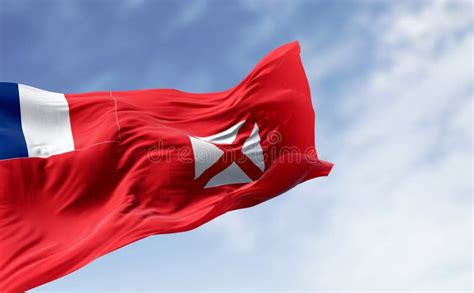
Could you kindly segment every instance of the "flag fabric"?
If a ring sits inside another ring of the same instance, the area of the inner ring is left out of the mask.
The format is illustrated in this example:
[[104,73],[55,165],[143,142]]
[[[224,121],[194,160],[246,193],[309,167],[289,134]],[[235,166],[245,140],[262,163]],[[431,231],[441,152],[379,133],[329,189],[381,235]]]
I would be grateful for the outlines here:
[[99,257],[130,243],[151,235],[186,231],[197,227],[228,211],[249,207],[270,199],[309,179],[330,174],[332,164],[318,159],[314,142],[314,116],[308,84],[299,55],[300,49],[296,41],[279,48],[267,55],[241,83],[227,91],[201,94],[188,93],[172,89],[159,89],[128,91],[109,91],[78,94],[59,94],[15,83],[0,83],[0,292],[22,292],[63,276],[84,266]]

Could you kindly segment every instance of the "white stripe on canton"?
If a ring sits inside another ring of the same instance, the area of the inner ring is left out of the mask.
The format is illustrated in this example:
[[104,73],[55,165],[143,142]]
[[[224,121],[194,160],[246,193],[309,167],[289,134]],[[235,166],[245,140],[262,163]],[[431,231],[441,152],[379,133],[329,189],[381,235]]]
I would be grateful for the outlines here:
[[51,92],[24,85],[18,84],[20,104],[22,129],[25,137],[29,157],[46,157],[67,152],[74,150],[74,142],[71,127],[68,104],[64,94]]

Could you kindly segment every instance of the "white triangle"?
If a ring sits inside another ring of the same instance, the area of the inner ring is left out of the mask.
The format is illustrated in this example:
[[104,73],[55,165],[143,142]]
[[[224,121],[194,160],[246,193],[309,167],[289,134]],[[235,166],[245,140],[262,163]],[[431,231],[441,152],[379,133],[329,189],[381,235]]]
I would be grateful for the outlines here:
[[219,133],[210,136],[204,137],[197,137],[200,139],[214,143],[219,144],[230,144],[234,142],[236,138],[238,131],[245,121],[246,120],[243,120],[235,125]]
[[197,179],[206,170],[220,159],[224,153],[221,149],[210,143],[191,136],[190,135],[190,139],[192,146],[194,157],[195,175],[194,179]]
[[206,185],[205,188],[207,188],[229,184],[246,183],[253,182],[234,162],[231,165],[211,179]]
[[261,146],[260,143],[261,140],[258,132],[259,132],[259,128],[258,128],[257,124],[255,124],[251,134],[250,137],[248,137],[243,146],[242,151],[262,172],[264,171],[265,167],[263,156],[263,151]]

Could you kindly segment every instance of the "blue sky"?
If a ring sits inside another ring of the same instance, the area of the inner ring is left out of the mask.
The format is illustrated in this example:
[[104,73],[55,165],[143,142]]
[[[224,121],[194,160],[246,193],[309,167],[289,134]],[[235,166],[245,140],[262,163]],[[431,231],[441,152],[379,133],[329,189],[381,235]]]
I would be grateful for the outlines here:
[[207,92],[224,90],[238,83],[267,52],[291,40],[299,40],[317,114],[316,140],[320,157],[336,164],[330,176],[305,183],[271,201],[249,209],[229,213],[191,232],[150,237],[114,252],[67,276],[37,288],[32,292],[103,290],[296,290],[471,290],[473,277],[472,228],[472,181],[473,11],[472,2],[398,1],[183,1],[138,0],[120,1],[0,0],[0,80],[26,84],[52,91],[69,93],[102,90],[120,90],[150,88],[176,88],[187,91]]

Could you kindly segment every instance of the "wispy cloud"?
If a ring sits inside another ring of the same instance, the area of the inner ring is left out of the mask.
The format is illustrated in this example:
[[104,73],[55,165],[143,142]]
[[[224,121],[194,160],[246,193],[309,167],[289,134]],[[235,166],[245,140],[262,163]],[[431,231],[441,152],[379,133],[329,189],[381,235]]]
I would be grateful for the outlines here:
[[[361,57],[366,63],[364,70],[354,74],[353,80],[361,84],[339,91],[340,100],[334,112],[342,123],[336,127],[337,133],[325,132],[317,138],[326,141],[324,151],[320,155],[334,161],[336,165],[330,177],[320,182],[310,182],[288,193],[295,202],[280,209],[279,218],[284,218],[292,224],[277,228],[261,218],[247,224],[254,234],[278,232],[297,241],[285,248],[299,253],[284,257],[278,249],[269,249],[268,253],[281,258],[281,264],[290,263],[298,265],[276,273],[291,275],[300,280],[299,287],[310,289],[374,290],[470,290],[472,283],[472,115],[473,77],[472,60],[473,38],[471,7],[470,3],[424,2],[417,5],[391,5],[383,16],[367,14],[371,21],[359,22],[370,36],[370,54],[363,54],[359,37],[351,36],[351,29],[332,47],[307,54],[307,68],[319,68],[319,78],[326,78],[348,68],[356,72]],[[303,47],[312,36],[302,34]],[[268,239],[256,242],[267,246]],[[318,100],[326,97],[316,94]],[[313,217],[303,217],[306,212]]]

